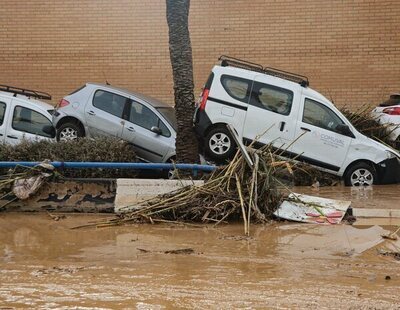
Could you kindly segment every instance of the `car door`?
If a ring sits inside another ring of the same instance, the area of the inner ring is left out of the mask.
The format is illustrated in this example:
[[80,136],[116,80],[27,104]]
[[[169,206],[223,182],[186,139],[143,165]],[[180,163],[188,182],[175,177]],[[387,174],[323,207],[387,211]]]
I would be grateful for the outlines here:
[[345,123],[338,114],[326,105],[314,99],[303,96],[301,107],[302,112],[297,122],[296,129],[296,135],[301,136],[298,141],[292,145],[291,150],[294,154],[298,155],[300,160],[322,168],[337,172],[339,171],[346,157],[350,145],[353,138],[351,136],[340,133],[338,129],[338,125],[345,125]]
[[23,102],[14,99],[11,104],[10,111],[11,116],[8,122],[6,132],[6,137],[5,142],[12,144],[16,144],[20,143],[23,139],[30,140],[53,139],[54,137],[50,133],[46,132],[46,127],[53,127],[50,119],[50,115],[46,116],[39,111],[29,108],[27,104]]
[[298,100],[297,95],[294,91],[268,83],[263,76],[257,76],[254,81],[248,108],[247,111],[243,133],[244,142],[249,143],[257,138],[257,143],[262,145],[271,143],[274,146],[280,148],[287,148],[294,139],[295,131],[295,122],[293,121],[298,112],[294,103]]
[[129,99],[121,95],[108,91],[97,89],[93,94],[89,102],[85,108],[85,119],[89,132],[92,137],[107,136],[121,137],[123,128],[124,121],[122,119],[125,107]]
[[[154,162],[162,162],[167,159],[165,157],[174,145],[174,138],[172,134],[172,131],[164,120],[161,119],[153,109],[135,100],[132,100],[129,105],[128,112],[123,129],[122,138],[132,143],[138,156],[139,157],[147,161]],[[152,131],[153,126],[157,128],[161,131],[159,133]]]
[[11,99],[7,98],[0,97],[0,143],[4,142],[5,141],[7,125],[7,121],[9,118],[8,116],[10,108],[11,103]]

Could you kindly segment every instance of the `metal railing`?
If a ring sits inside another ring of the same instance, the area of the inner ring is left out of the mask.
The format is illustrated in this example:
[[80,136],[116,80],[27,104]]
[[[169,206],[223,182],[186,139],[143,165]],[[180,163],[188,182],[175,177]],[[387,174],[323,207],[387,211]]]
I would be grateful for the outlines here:
[[[56,168],[65,169],[63,168],[81,169],[90,168],[113,169],[121,169],[144,170],[171,170],[175,169],[182,170],[191,170],[196,177],[198,171],[211,172],[218,168],[212,165],[190,164],[157,163],[138,163],[116,162],[62,162],[56,161],[54,162],[47,162]],[[17,162],[4,161],[0,161],[0,168],[14,168],[18,166],[27,167],[34,167],[42,163],[41,162],[15,161]]]

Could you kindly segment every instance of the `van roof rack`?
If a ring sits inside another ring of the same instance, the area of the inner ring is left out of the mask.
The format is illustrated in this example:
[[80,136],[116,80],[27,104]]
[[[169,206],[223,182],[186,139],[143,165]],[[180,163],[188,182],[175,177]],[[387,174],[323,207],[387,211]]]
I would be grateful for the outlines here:
[[50,100],[52,99],[51,95],[45,92],[39,91],[10,86],[6,85],[1,85],[0,83],[0,91],[8,92],[14,94],[14,97],[19,94],[22,95],[29,97],[38,98],[36,99]]
[[240,68],[265,74],[277,77],[291,81],[299,84],[303,87],[309,87],[309,81],[307,77],[302,75],[293,73],[278,69],[269,67],[263,67],[262,65],[247,61],[228,56],[223,55],[218,58],[221,62],[221,66],[231,66]]

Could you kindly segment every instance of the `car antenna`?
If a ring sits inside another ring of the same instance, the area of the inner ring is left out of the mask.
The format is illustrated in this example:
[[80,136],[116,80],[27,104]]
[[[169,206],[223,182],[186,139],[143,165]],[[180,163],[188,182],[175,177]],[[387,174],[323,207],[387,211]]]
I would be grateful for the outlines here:
[[105,79],[106,85],[111,85],[108,81],[104,72],[105,71],[102,71],[104,79]]

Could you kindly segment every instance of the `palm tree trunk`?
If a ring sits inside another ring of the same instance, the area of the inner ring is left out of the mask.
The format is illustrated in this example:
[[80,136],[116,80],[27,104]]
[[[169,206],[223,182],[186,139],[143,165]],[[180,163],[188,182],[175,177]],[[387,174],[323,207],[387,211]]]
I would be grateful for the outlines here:
[[166,0],[167,21],[169,29],[169,46],[171,63],[173,72],[174,90],[175,108],[178,128],[177,129],[176,149],[177,161],[183,163],[194,163],[199,161],[198,148],[198,143],[193,130],[193,125],[192,121],[195,108],[193,74],[192,53],[190,37],[188,26],[188,18],[189,14],[190,0]]

